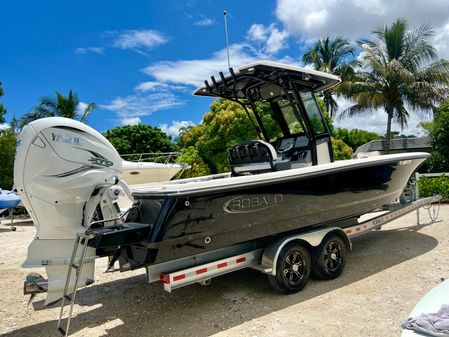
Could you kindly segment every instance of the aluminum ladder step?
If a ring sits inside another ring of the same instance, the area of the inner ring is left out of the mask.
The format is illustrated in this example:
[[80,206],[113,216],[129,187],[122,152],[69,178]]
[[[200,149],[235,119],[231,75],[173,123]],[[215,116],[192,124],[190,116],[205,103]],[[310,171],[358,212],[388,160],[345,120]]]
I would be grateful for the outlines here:
[[[88,246],[88,242],[95,236],[93,234],[83,233],[78,233],[76,237],[71,257],[68,268],[67,276],[63,294],[61,301],[61,307],[58,322],[57,329],[64,337],[68,336],[71,319],[80,277],[84,263]],[[69,287],[72,274],[72,270],[75,270],[75,281],[73,287],[69,293]],[[79,264],[75,263],[76,258],[79,246],[82,246],[81,256],[80,257]],[[66,304],[70,303],[68,315],[64,318],[64,309]],[[64,319],[67,321],[66,322],[65,327],[63,327]]]

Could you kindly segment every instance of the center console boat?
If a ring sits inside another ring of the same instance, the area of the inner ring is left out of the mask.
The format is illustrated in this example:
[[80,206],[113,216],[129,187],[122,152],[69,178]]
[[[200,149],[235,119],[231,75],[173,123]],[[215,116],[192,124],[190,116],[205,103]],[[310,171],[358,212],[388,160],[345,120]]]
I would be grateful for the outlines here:
[[94,234],[86,254],[86,265],[80,277],[81,285],[91,283],[93,279],[93,265],[96,257],[109,256],[111,269],[117,261],[121,271],[145,267],[149,268],[175,260],[179,269],[193,265],[199,256],[206,262],[230,247],[241,251],[258,249],[283,236],[314,228],[354,226],[361,215],[372,211],[398,198],[412,173],[430,155],[426,153],[405,153],[350,160],[334,161],[330,133],[314,94],[339,84],[339,78],[330,74],[272,62],[263,61],[251,64],[207,80],[194,94],[231,100],[241,104],[254,128],[254,138],[234,145],[227,151],[231,172],[222,174],[143,185],[130,188],[134,204],[121,222],[116,221],[120,216],[117,204],[118,195],[127,190],[122,181],[122,161],[116,150],[101,134],[79,122],[61,118],[47,118],[30,123],[20,134],[15,165],[15,185],[37,228],[36,238],[30,245],[25,266],[47,267],[48,281],[47,304],[61,297],[76,233],[87,230]]

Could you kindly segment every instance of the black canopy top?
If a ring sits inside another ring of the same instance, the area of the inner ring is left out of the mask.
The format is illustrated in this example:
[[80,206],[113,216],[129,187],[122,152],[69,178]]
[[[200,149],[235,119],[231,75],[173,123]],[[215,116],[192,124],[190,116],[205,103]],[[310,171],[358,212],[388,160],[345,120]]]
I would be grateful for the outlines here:
[[205,80],[205,86],[198,88],[193,95],[220,97],[234,100],[247,98],[250,91],[253,98],[258,95],[261,100],[268,99],[279,94],[282,89],[289,90],[289,82],[294,82],[314,92],[318,92],[332,87],[340,82],[340,78],[334,75],[327,73],[285,64],[268,61],[261,61],[241,67],[237,70],[229,69],[229,74],[225,75],[220,71],[218,79],[212,76],[210,80]]

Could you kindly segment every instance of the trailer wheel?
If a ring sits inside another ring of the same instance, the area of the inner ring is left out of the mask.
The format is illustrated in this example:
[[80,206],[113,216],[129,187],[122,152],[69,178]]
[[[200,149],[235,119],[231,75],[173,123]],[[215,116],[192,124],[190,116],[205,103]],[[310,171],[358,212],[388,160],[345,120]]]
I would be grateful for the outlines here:
[[276,276],[269,275],[268,278],[271,285],[275,290],[281,293],[286,294],[296,293],[297,292],[304,288],[309,278],[311,270],[311,259],[309,251],[303,246],[297,243],[292,242],[283,247],[277,259],[276,270]]
[[344,241],[337,235],[333,234],[321,242],[321,244],[312,251],[312,274],[319,279],[328,280],[337,278],[343,271],[346,261],[347,250]]

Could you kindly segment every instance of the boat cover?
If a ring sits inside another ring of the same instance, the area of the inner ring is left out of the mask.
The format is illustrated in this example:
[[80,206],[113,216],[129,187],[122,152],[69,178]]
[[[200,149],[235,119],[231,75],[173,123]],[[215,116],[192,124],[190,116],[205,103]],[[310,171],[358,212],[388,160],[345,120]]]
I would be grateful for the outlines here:
[[6,190],[0,190],[0,209],[11,209],[17,207],[20,201],[20,199],[17,195],[10,191]]

